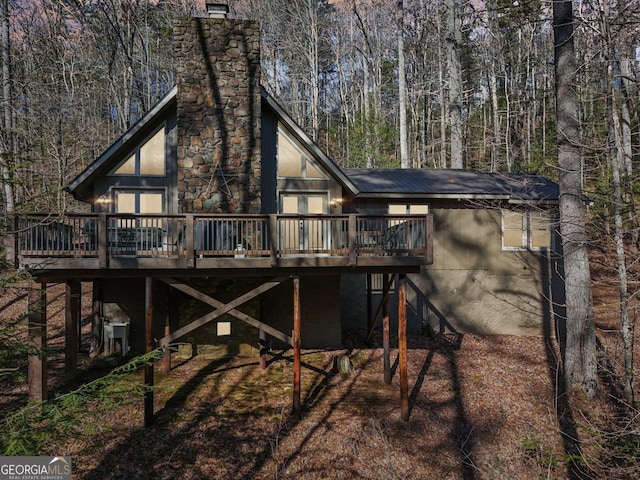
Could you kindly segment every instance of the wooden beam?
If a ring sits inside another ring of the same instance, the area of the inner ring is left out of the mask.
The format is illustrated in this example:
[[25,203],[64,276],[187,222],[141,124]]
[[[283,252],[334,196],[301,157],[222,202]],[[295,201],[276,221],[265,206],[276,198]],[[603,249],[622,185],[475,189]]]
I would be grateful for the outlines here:
[[409,407],[408,384],[407,359],[407,329],[406,306],[406,274],[398,274],[398,333],[399,355],[399,373],[401,400],[401,416],[404,421],[409,421]]
[[[265,330],[261,326],[259,329],[259,362],[261,369],[267,369],[267,354],[269,351],[269,347],[267,341],[267,334]],[[260,299],[259,309],[260,323],[264,323],[263,318],[265,308],[265,304],[264,299]]]
[[[164,336],[166,337],[170,335],[171,331],[170,325],[171,315],[171,306],[173,302],[175,295],[175,290],[166,286],[164,288],[168,290],[167,295],[167,301],[165,307],[165,315]],[[162,360],[159,364],[160,371],[166,373],[170,372],[171,368],[171,350],[170,345],[166,345],[163,356]]]
[[193,214],[187,214],[185,221],[185,237],[184,239],[185,245],[186,263],[188,268],[194,268],[195,266],[194,234],[195,226],[194,224],[195,220]]
[[257,328],[261,328],[271,335],[291,345],[292,343],[292,338],[242,312],[235,309],[236,307],[241,305],[287,280],[287,277],[278,277],[259,286],[247,293],[226,304],[214,299],[203,293],[193,288],[174,279],[161,279],[162,281],[183,292],[195,298],[216,308],[216,310],[200,318],[164,337],[159,342],[160,346],[164,346],[176,339],[190,332],[203,325],[212,321],[226,313],[228,313],[241,320]]
[[101,314],[102,310],[102,306],[101,287],[100,280],[94,278],[92,285],[92,310],[91,325],[90,357],[95,359],[99,357],[103,338],[103,327]]
[[373,302],[372,295],[372,286],[373,276],[370,272],[366,276],[366,307],[367,323],[367,327],[368,331],[371,331],[373,324],[374,326],[375,321],[373,317],[373,310],[372,306]]
[[272,267],[278,266],[278,246],[279,242],[278,235],[278,220],[276,215],[272,214],[273,215],[269,215],[269,235],[270,257],[270,262]]
[[357,222],[355,214],[351,214],[348,218],[348,247],[349,255],[350,263],[349,261],[350,266],[355,266],[357,263],[357,251],[356,247],[357,239]]
[[267,369],[267,355],[268,351],[267,340],[267,334],[261,327],[259,330],[259,364],[261,369]]
[[[153,279],[150,277],[145,277],[145,353],[150,353],[154,349],[153,340]],[[154,418],[154,394],[153,390],[154,380],[154,368],[153,363],[144,366],[144,381],[145,385],[144,400],[144,426],[148,427],[152,425]]]
[[74,379],[77,373],[78,355],[80,341],[79,336],[79,331],[81,311],[81,283],[76,280],[67,280],[65,287],[65,373],[68,380]]
[[34,281],[30,281],[28,288],[28,337],[29,343],[33,350],[28,357],[28,398],[32,401],[43,401],[47,400],[48,394],[47,379],[48,381],[47,368],[47,360],[45,351],[47,344],[47,335],[46,331],[47,321],[46,298],[46,283],[40,284]]
[[384,381],[387,385],[391,383],[390,353],[390,322],[388,306],[388,288],[389,290],[388,274],[383,274],[383,283],[385,288],[382,301],[383,305],[382,309],[383,315],[383,357]]
[[109,262],[108,245],[107,240],[108,234],[107,219],[106,214],[100,213],[98,216],[97,228],[96,232],[97,240],[98,258],[98,262],[99,268],[103,269],[107,269],[109,266]]
[[391,275],[384,284],[383,289],[383,297],[377,308],[375,313],[373,317],[373,322],[369,329],[369,331],[365,343],[369,343],[373,334],[378,316],[382,309],[383,303],[386,300],[388,300],[391,284],[392,284],[394,279],[394,275]]
[[301,392],[300,388],[301,378],[301,340],[300,336],[301,324],[300,287],[300,280],[299,276],[293,276],[293,347],[294,367],[293,390],[293,412],[300,415],[301,409]]

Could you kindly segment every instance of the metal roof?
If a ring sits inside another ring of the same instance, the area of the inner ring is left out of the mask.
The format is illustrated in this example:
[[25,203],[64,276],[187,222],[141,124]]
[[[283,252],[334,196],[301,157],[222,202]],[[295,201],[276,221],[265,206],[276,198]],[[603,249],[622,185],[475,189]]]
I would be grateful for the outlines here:
[[358,189],[360,197],[380,197],[443,198],[487,198],[506,199],[512,201],[538,201],[557,202],[559,195],[559,187],[555,182],[538,175],[515,173],[480,173],[467,170],[439,169],[369,169],[345,168],[344,171]]

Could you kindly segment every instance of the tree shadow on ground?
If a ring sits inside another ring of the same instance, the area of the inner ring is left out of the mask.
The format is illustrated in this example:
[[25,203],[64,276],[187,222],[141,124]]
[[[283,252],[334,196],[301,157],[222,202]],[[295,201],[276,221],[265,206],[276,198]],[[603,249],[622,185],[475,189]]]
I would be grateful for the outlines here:
[[566,390],[566,385],[562,371],[562,367],[554,341],[549,338],[545,338],[545,351],[549,368],[550,380],[554,389],[555,401],[555,410],[556,420],[560,429],[567,461],[567,469],[570,480],[588,480],[593,478],[591,473],[586,470],[581,460],[582,456],[577,424],[574,417],[570,400]]
[[[292,471],[319,476],[336,475],[340,478],[361,478],[356,460],[318,463],[308,467],[306,455],[317,448],[325,431],[353,415],[360,437],[351,440],[365,443],[376,434],[385,442],[401,445],[424,428],[442,432],[441,442],[432,446],[434,452],[440,452],[444,471],[458,471],[458,478],[473,480],[479,475],[475,460],[478,435],[464,404],[463,383],[457,362],[463,335],[439,335],[413,343],[409,340],[409,349],[426,354],[422,363],[413,362],[410,377],[410,409],[415,418],[406,423],[397,418],[387,418],[389,412],[398,412],[400,406],[396,388],[383,385],[379,350],[349,345],[338,353],[354,356],[358,363],[351,377],[344,378],[333,371],[332,352],[322,351],[320,357],[310,357],[317,352],[303,352],[303,377],[302,408],[299,415],[291,414],[291,351],[273,352],[265,370],[260,369],[256,361],[231,358],[212,360],[198,359],[182,363],[156,384],[167,393],[155,416],[155,423],[147,428],[131,428],[131,423],[108,425],[103,445],[91,447],[80,453],[88,459],[80,462],[88,466],[92,454],[101,454],[99,463],[78,472],[81,478],[95,479],[138,478],[266,478],[290,475]],[[427,387],[433,364],[438,366],[437,378],[446,378],[446,395],[431,398]],[[366,374],[374,370],[376,379]]]
[[[462,479],[473,480],[478,477],[474,461],[474,449],[475,441],[473,425],[466,414],[462,393],[462,385],[457,367],[455,354],[461,347],[464,336],[458,333],[433,333],[429,338],[425,347],[421,345],[413,345],[409,342],[408,348],[413,349],[423,348],[427,353],[425,360],[411,388],[409,396],[409,408],[410,414],[418,404],[418,398],[434,359],[438,355],[445,357],[449,366],[449,376],[455,396],[452,402],[455,410],[455,421],[452,427],[452,434],[456,440],[456,449],[460,459]],[[398,356],[391,367],[391,379],[395,376],[398,365]],[[430,403],[427,407],[437,407],[437,405]],[[397,339],[392,337],[392,343],[397,343]]]

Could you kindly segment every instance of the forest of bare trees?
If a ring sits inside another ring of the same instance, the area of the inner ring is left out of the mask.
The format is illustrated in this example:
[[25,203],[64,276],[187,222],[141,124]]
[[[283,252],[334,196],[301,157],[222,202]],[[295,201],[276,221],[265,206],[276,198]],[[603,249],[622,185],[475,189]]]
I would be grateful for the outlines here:
[[[339,165],[354,167],[399,167],[404,143],[407,167],[418,168],[467,168],[482,171],[537,172],[557,179],[557,162],[552,15],[551,2],[526,2],[441,0],[370,1],[362,0],[239,0],[230,2],[232,16],[260,19],[263,33],[263,84]],[[60,210],[68,208],[60,188],[148,109],[172,86],[171,17],[198,14],[203,6],[195,0],[122,1],[118,0],[2,0],[6,34],[2,43],[3,176],[12,178],[16,206],[32,205]],[[640,2],[599,2],[581,2],[575,13],[576,89],[579,98],[581,135],[585,140],[581,177],[584,186],[600,194],[613,183],[611,156],[620,166],[623,196],[632,194],[633,162],[637,124],[637,20]],[[598,212],[613,213],[613,206],[597,198]],[[631,211],[622,215],[631,220]]]
[[[260,19],[263,33],[263,84],[340,166],[401,167],[401,145],[406,142],[408,168],[467,168],[482,171],[527,171],[557,178],[552,11],[551,2],[460,1],[272,0],[240,0],[230,2],[233,16]],[[60,188],[148,109],[174,84],[170,41],[172,16],[197,14],[202,5],[194,0],[123,1],[117,0],[3,0],[8,39],[3,42],[3,143],[4,175],[14,176],[15,204],[32,203],[61,211],[68,207]],[[582,2],[575,13],[576,87],[580,103],[580,122],[585,143],[582,170],[583,186],[599,191],[608,188],[613,179],[610,158],[613,154],[620,165],[624,195],[631,194],[637,107],[636,16],[640,14],[639,2]],[[599,209],[606,213],[613,208],[602,204]],[[398,108],[403,97],[405,109]]]

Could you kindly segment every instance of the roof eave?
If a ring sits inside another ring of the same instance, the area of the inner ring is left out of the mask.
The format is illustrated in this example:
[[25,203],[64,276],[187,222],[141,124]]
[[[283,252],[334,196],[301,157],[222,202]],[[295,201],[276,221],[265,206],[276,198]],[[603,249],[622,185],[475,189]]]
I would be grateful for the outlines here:
[[391,199],[397,198],[398,199],[436,199],[459,200],[510,200],[510,195],[480,194],[465,194],[425,193],[384,193],[368,192],[357,195],[357,198],[372,199],[376,198]]
[[417,200],[421,199],[430,200],[440,199],[445,200],[501,200],[513,204],[542,204],[557,205],[559,200],[544,198],[545,199],[533,198],[517,198],[510,194],[463,194],[453,193],[449,194],[441,193],[393,193],[368,192],[358,194],[355,198],[362,199],[383,199],[387,200],[392,199],[404,200],[408,199]]

